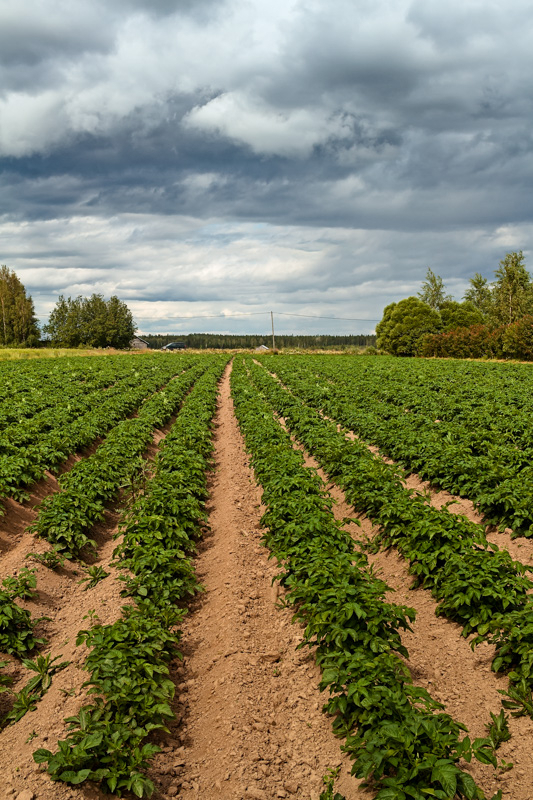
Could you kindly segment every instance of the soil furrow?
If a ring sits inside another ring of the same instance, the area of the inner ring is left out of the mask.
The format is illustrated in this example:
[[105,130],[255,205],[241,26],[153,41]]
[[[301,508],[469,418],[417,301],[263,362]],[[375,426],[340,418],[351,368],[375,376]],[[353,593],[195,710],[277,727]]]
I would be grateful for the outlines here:
[[[467,498],[461,497],[435,487],[429,482],[421,479],[417,473],[410,473],[403,484],[408,488],[421,493],[429,494],[431,505],[438,509],[448,506],[449,512],[465,516],[471,521],[486,528],[486,533],[488,541],[495,544],[501,549],[506,549],[513,559],[533,567],[533,537],[529,539],[522,537],[515,539],[511,538],[512,531],[508,528],[501,532],[494,526],[487,526],[482,514],[476,509],[474,502]],[[398,465],[395,461],[382,453],[378,446],[370,444],[353,431],[347,429],[317,408],[317,412],[326,419],[336,424],[339,432],[343,432],[347,437],[365,444],[369,451],[376,455],[386,463],[392,465]],[[274,373],[267,370],[268,374],[273,378],[287,391],[292,394],[292,390]],[[254,363],[266,369],[262,363],[254,359]]]
[[[470,499],[451,494],[434,486],[429,482],[422,479],[415,473],[409,473],[404,482],[405,487],[420,493],[429,495],[430,504],[439,510],[447,506],[449,513],[461,515],[485,528],[488,541],[495,544],[501,549],[507,550],[512,558],[527,565],[531,564],[533,570],[533,539],[528,539],[524,537],[513,539],[510,527],[501,532],[494,526],[488,526],[481,514]],[[384,455],[377,446],[368,443],[354,432],[344,429],[341,425],[337,424],[339,432],[343,431],[348,438],[364,443],[369,450],[388,464],[397,466],[397,462]],[[335,422],[325,415],[323,415],[325,419]]]
[[[318,800],[327,769],[342,766],[336,789],[349,800],[368,798],[349,774],[350,765],[331,729],[331,722],[320,710],[326,698],[318,692],[320,673],[309,650],[296,650],[303,637],[299,626],[291,624],[292,612],[283,606],[283,593],[275,583],[276,565],[261,542],[261,493],[249,464],[231,402],[228,367],[221,385],[215,432],[216,466],[210,482],[209,530],[200,544],[196,568],[206,591],[197,597],[182,625],[184,662],[175,661],[170,672],[178,685],[174,706],[177,716],[168,735],[158,738],[164,747],[150,773],[159,788],[154,798],[229,800],[292,798]],[[0,734],[0,762],[5,765],[0,797],[14,798],[25,789],[37,800],[104,800],[104,795],[92,786],[71,787],[54,783],[33,764],[31,753],[38,747],[52,747],[65,734],[64,716],[77,713],[83,700],[85,646],[75,647],[77,631],[91,622],[82,618],[93,608],[103,623],[114,622],[124,604],[111,560],[118,514],[113,503],[97,533],[100,565],[114,574],[89,592],[84,592],[73,564],[55,574],[39,566],[39,601],[28,605],[34,616],[44,612],[54,619],[45,625],[51,644],[45,649],[73,663],[53,678],[52,687],[34,711]],[[492,711],[498,714],[507,680],[490,673],[492,650],[487,644],[472,651],[459,626],[435,615],[436,604],[427,590],[410,590],[411,579],[405,564],[393,550],[371,557],[371,563],[392,589],[389,600],[416,608],[417,616],[412,632],[401,637],[410,652],[409,666],[415,681],[444,703],[449,714],[467,725],[472,736],[483,736]],[[489,795],[499,788],[514,800],[530,800],[533,772],[528,744],[533,733],[533,723],[529,718],[511,719],[512,739],[498,750],[499,757],[515,764],[513,769],[495,777],[491,766],[465,765]],[[35,512],[8,501],[10,510],[0,522],[10,549],[2,555],[3,575],[33,564],[24,558],[28,550],[45,550],[47,545],[22,531]],[[338,519],[358,516],[361,524],[350,527],[353,537],[374,536],[372,523],[349,507],[342,492],[318,470],[336,501],[335,513]],[[454,500],[450,509],[480,521],[470,502],[435,491],[411,475],[406,484],[418,490],[430,489],[435,506]],[[492,539],[523,561],[533,556],[533,542],[511,541],[507,535],[490,534]],[[155,436],[147,457],[152,458],[171,423]],[[12,659],[19,689],[29,675]],[[34,502],[41,500],[49,488],[44,483],[35,487]],[[306,455],[308,466],[318,466]]]
[[[120,596],[122,585],[112,555],[118,541],[113,538],[117,532],[122,509],[128,494],[123,493],[107,506],[104,521],[94,526],[93,533],[98,545],[98,557],[94,562],[110,573],[108,577],[87,591],[78,581],[85,575],[81,564],[67,561],[62,568],[52,571],[25,558],[29,551],[44,552],[50,549],[48,543],[24,531],[18,533],[16,545],[2,558],[2,573],[6,575],[19,571],[22,566],[37,567],[37,598],[33,601],[17,601],[30,610],[33,618],[43,615],[51,617],[36,629],[48,639],[47,645],[39,649],[39,653],[56,655],[71,662],[67,668],[53,676],[51,688],[37,704],[37,709],[0,733],[0,762],[4,767],[0,798],[16,797],[22,791],[34,792],[35,800],[65,800],[72,797],[81,800],[102,800],[109,797],[94,786],[84,785],[77,787],[55,782],[34,763],[32,753],[40,747],[56,750],[56,740],[65,738],[66,728],[64,718],[77,714],[88,695],[82,685],[89,675],[82,669],[88,652],[85,645],[76,646],[77,633],[82,629],[90,627],[94,614],[103,625],[114,623],[129,600]],[[18,692],[32,675],[16,658],[6,656],[9,664],[5,671],[14,678],[13,689]],[[147,448],[144,455],[148,467],[157,454],[159,445],[172,426],[175,415],[167,424],[153,431],[153,441]],[[37,501],[60,487],[52,475],[33,497]],[[30,501],[18,509],[22,520],[29,524],[37,514]],[[12,518],[7,514],[0,523]],[[9,696],[3,695],[4,704]]]
[[231,403],[228,371],[222,384],[216,423],[216,468],[211,489],[210,533],[205,537],[197,562],[197,571],[206,591],[183,625],[185,657],[182,669],[181,700],[183,704],[182,750],[172,770],[173,753],[166,753],[167,768],[171,774],[163,797],[181,796],[186,800],[201,797],[226,800],[288,798],[318,800],[324,775],[329,768],[342,764],[342,772],[336,788],[350,800],[362,797],[355,780],[349,776],[349,761],[340,753],[340,743],[333,737],[329,720],[320,711],[325,698],[318,693],[319,672],[309,651],[295,649],[302,639],[300,627],[291,625],[291,613],[289,609],[275,607],[279,589],[271,584],[277,569],[260,540],[261,490],[255,485]]
[[[386,598],[391,602],[416,609],[416,619],[410,632],[402,633],[402,641],[409,653],[408,666],[416,684],[428,690],[432,696],[443,704],[447,713],[467,727],[471,738],[486,736],[486,726],[490,721],[490,713],[498,714],[502,708],[500,690],[506,690],[508,683],[507,677],[497,677],[491,670],[491,663],[494,657],[494,647],[484,643],[473,651],[469,643],[473,637],[463,638],[461,626],[435,614],[437,605],[429,592],[421,588],[410,589],[413,580],[404,561],[395,550],[388,550],[369,556],[369,561],[378,574],[392,589]],[[515,800],[532,800],[533,768],[529,743],[533,734],[533,721],[529,717],[509,718],[509,726],[512,736],[508,742],[503,743],[497,752],[499,759],[514,765],[512,770],[494,772],[492,767],[476,763],[462,765],[485,790],[488,797],[501,788],[504,797],[511,797]],[[343,490],[331,482],[315,460],[294,437],[295,446],[304,454],[306,465],[315,468],[328,487],[329,492],[335,501],[334,514],[338,520],[351,518],[359,521],[348,526],[354,539],[372,540],[378,530],[366,516],[357,512],[347,502]]]

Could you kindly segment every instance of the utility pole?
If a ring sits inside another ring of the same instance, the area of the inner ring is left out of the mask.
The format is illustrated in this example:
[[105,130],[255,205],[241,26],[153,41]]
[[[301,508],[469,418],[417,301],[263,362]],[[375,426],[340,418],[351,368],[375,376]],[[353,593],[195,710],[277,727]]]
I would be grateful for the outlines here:
[[274,325],[273,312],[271,311],[271,315],[272,333],[272,349],[275,350],[275,342]]

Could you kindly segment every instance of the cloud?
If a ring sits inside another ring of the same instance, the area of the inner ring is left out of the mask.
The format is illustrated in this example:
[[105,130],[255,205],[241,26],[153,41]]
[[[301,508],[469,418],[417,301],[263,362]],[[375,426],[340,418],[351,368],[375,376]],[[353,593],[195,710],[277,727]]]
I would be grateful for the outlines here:
[[219,133],[249,145],[254,152],[261,154],[300,157],[308,156],[316,145],[323,143],[330,138],[338,138],[349,133],[343,130],[342,118],[328,119],[324,113],[316,112],[303,108],[295,108],[285,112],[280,111],[239,93],[225,93],[211,100],[204,105],[195,107],[183,118],[184,125],[195,127],[205,131]]
[[[386,303],[417,292],[428,267],[445,277],[447,289],[460,300],[475,270],[492,279],[502,252],[517,248],[517,241],[533,246],[533,226],[507,227],[494,232],[484,229],[435,233],[377,231],[239,223],[166,216],[133,214],[105,220],[98,216],[31,222],[0,221],[0,235],[7,265],[17,264],[17,272],[36,304],[37,312],[44,322],[60,294],[72,296],[100,293],[107,297],[116,294],[130,306],[141,330],[147,332],[161,330],[191,331],[228,329],[229,320],[197,319],[198,315],[246,314],[238,323],[238,330],[262,330],[269,312],[312,316],[279,316],[279,332],[318,331],[361,333],[372,331]],[[348,318],[340,321],[312,319],[316,316]],[[450,264],[454,264],[453,277],[445,276]]]
[[239,311],[272,308],[338,316],[379,316],[386,302],[417,291],[429,265],[459,298],[475,270],[490,277],[507,250],[531,251],[533,144],[529,67],[533,33],[529,5],[518,0],[510,8],[496,2],[416,0],[269,0],[118,0],[114,3],[55,0],[28,0],[23,9],[10,2],[0,8],[0,233],[1,261],[25,276],[44,315],[59,293],[117,292],[148,319],[150,306],[167,315],[233,308]]
[[57,0],[57,2],[42,2],[42,0],[25,0],[24,7],[14,3],[3,3],[0,8],[0,45],[2,49],[2,65],[3,69],[12,65],[19,67],[29,67],[54,62],[63,63],[66,58],[75,59],[81,54],[89,52],[106,52],[112,48],[117,28],[117,21],[112,25],[113,16],[99,2],[87,3],[77,0]]

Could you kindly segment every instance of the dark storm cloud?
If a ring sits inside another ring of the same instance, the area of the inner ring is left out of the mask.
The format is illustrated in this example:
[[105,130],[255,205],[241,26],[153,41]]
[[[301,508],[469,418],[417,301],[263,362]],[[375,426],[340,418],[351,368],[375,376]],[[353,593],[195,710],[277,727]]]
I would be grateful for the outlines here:
[[225,0],[114,0],[114,6],[115,10],[119,9],[123,13],[129,11],[140,11],[158,17],[163,17],[175,14],[191,15],[199,17],[200,19],[205,18],[205,13],[213,13],[213,9],[218,6],[219,7],[225,4]]
[[[4,261],[24,273],[35,294],[51,298],[54,292],[116,291],[142,308],[159,303],[256,306],[264,303],[379,317],[385,302],[417,291],[428,265],[442,275],[458,298],[475,270],[490,276],[507,249],[532,249],[533,178],[532,93],[529,78],[533,34],[529,6],[517,1],[510,9],[498,3],[377,2],[263,1],[119,0],[113,4],[34,2],[25,16],[13,6],[0,12],[0,239]],[[149,263],[152,280],[143,280]]]
[[[66,59],[77,64],[89,54],[108,53],[114,49],[119,31],[129,14],[136,13],[159,19],[173,15],[204,15],[208,11],[213,15],[215,8],[223,5],[225,0],[115,0],[111,3],[95,0],[90,3],[79,0],[49,3],[38,0],[26,0],[23,6],[5,2],[0,10],[0,46],[2,77],[8,76],[10,67],[14,68],[12,78],[17,81],[17,70],[22,70],[17,82],[22,86],[29,75],[28,69],[35,66],[48,66],[57,80],[61,76],[53,70],[58,66],[63,66]],[[2,80],[2,91],[11,87]]]
[[[64,214],[123,213],[183,214],[319,226],[415,229],[421,228],[528,220],[531,215],[530,179],[533,167],[530,132],[516,133],[505,152],[501,145],[482,135],[465,143],[460,136],[446,135],[425,138],[412,134],[401,161],[390,154],[401,148],[400,133],[376,139],[355,130],[348,149],[345,143],[315,148],[305,160],[272,155],[259,158],[248,147],[209,132],[178,128],[174,119],[162,120],[148,131],[139,131],[136,114],[111,137],[82,136],[50,155],[5,162],[1,211],[14,217],[51,218]],[[342,165],[343,157],[350,161],[350,149],[358,146],[366,152],[357,164]],[[170,118],[183,102],[167,103]],[[507,192],[486,191],[490,182]]]
[[[114,41],[113,29],[102,25],[100,10],[96,5],[83,7],[74,5],[71,10],[58,8],[55,14],[53,9],[36,6],[31,14],[23,14],[13,6],[4,5],[0,13],[0,41],[2,68],[16,67],[31,67],[47,61],[61,61],[65,58],[75,59],[88,52],[105,52],[112,48]],[[3,82],[2,87],[3,91],[10,87]]]

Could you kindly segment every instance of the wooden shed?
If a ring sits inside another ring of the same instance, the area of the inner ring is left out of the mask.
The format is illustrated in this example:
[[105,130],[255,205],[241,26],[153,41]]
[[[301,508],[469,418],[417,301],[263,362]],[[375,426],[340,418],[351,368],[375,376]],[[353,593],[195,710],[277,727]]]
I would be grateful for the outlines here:
[[134,336],[130,343],[130,349],[148,349],[150,344],[143,339],[137,336]]

